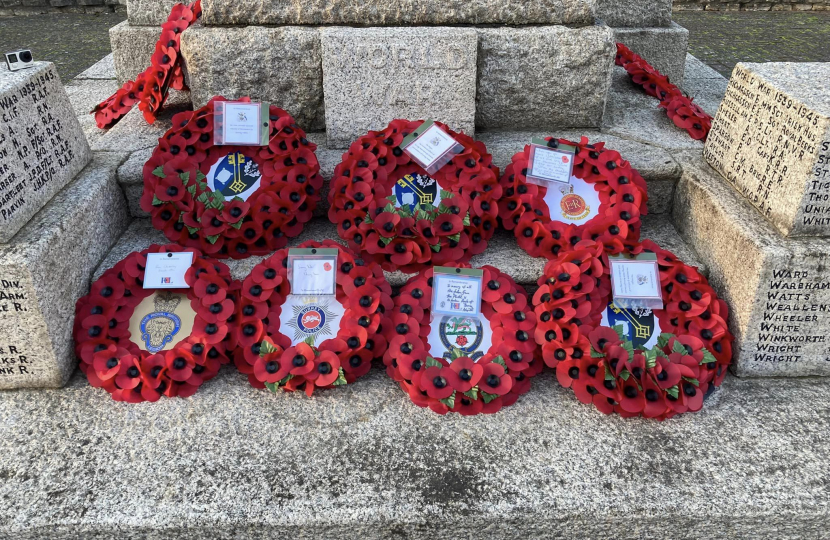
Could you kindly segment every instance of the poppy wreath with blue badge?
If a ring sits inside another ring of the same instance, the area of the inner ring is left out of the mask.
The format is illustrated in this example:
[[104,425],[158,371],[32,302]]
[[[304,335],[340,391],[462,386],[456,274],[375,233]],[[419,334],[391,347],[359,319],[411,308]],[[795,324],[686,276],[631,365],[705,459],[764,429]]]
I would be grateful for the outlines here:
[[389,271],[417,272],[427,266],[469,261],[471,256],[483,252],[497,225],[498,204],[502,191],[498,181],[499,171],[483,144],[462,133],[455,133],[443,124],[437,123],[465,148],[435,173],[429,175],[399,148],[404,138],[415,131],[424,121],[393,120],[383,131],[371,131],[353,143],[334,172],[329,197],[329,219],[337,225],[339,235],[348,241],[351,248],[372,259]]
[[640,236],[641,216],[647,213],[647,188],[645,180],[617,151],[606,149],[603,142],[590,144],[585,136],[578,142],[546,137],[548,147],[556,149],[562,144],[576,147],[570,184],[549,182],[544,186],[529,182],[527,178],[531,149],[529,145],[513,156],[500,181],[504,195],[499,204],[499,217],[504,228],[513,231],[521,247],[531,256],[553,259],[562,251],[585,239],[596,240],[606,245],[609,250],[621,250],[624,244],[638,241]]
[[[228,267],[218,261],[205,257],[197,250],[176,245],[152,245],[147,249],[129,254],[92,284],[90,293],[77,301],[73,333],[80,366],[92,386],[104,388],[115,400],[129,402],[156,401],[162,397],[187,397],[194,394],[199,387],[218,373],[220,366],[230,361],[228,352],[236,346],[228,328],[234,314],[238,284],[232,281]],[[193,252],[193,263],[184,276],[188,289],[143,289],[148,253],[174,253]]]
[[339,250],[336,271],[336,294],[332,297],[292,296],[288,275],[288,249],[280,250],[257,265],[242,283],[235,332],[239,350],[233,357],[237,368],[246,375],[253,386],[271,390],[302,391],[311,396],[315,388],[327,388],[352,383],[370,370],[373,359],[382,357],[388,345],[382,331],[389,325],[387,315],[392,309],[391,288],[377,264],[364,261],[336,242],[327,240],[321,243],[310,241],[298,246],[302,248],[335,248]]
[[608,252],[600,241],[583,240],[547,264],[533,299],[534,312],[539,322],[535,331],[535,340],[541,346],[544,363],[555,369],[561,386],[572,388],[580,402],[594,405],[605,414],[617,413],[624,417],[641,416],[663,420],[681,413],[700,411],[705,396],[723,381],[732,356],[732,336],[727,327],[728,308],[696,268],[687,265],[649,240],[625,247],[624,253],[635,254],[650,252],[656,253],[664,305],[664,310],[620,309],[613,304]]
[[311,218],[320,198],[319,191],[323,183],[315,153],[316,145],[310,142],[289,114],[275,106],[271,106],[269,119],[270,133],[268,146],[214,145],[214,102],[226,100],[216,96],[205,106],[195,111],[179,113],[173,117],[173,128],[164,135],[143,170],[144,184],[140,207],[151,214],[153,226],[162,231],[169,240],[219,258],[243,258],[253,255],[264,255],[286,246],[289,238],[296,237]]
[[[427,407],[439,414],[455,412],[465,415],[493,413],[516,402],[519,396],[529,391],[531,378],[544,368],[533,336],[536,320],[524,290],[509,276],[490,266],[483,266],[482,318],[437,316],[431,320],[432,285],[432,267],[410,278],[396,298],[389,326],[383,330],[390,345],[383,359],[388,373],[419,407]],[[465,264],[452,264],[453,268],[470,268]]]

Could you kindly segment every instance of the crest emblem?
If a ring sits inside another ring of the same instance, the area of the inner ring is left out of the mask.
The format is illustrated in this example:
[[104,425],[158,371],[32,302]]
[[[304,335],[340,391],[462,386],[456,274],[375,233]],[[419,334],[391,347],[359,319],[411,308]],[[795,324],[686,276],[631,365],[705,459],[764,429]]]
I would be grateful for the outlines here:
[[[331,306],[332,299],[321,300],[317,297],[295,297],[290,306],[290,317],[284,324],[293,330],[292,340],[293,344],[304,341],[312,336],[316,345],[326,339],[334,337],[339,329],[338,322],[342,314]],[[288,304],[283,309],[288,309]]]
[[644,285],[648,283],[649,282],[649,278],[647,275],[639,274],[638,273],[637,278],[638,285]]
[[155,310],[143,317],[140,323],[141,338],[147,350],[154,354],[162,350],[170,343],[182,328],[182,322],[180,317],[174,313],[181,302],[181,296],[168,292],[160,292],[155,295],[154,304]]
[[566,219],[573,220],[579,220],[587,216],[590,211],[590,207],[586,202],[584,198],[578,194],[574,193],[573,185],[561,186],[559,188],[563,196],[560,202],[560,207],[562,212],[562,216]]
[[247,120],[247,116],[245,112],[243,111],[239,111],[237,114],[238,120],[242,122],[248,121]]
[[244,201],[260,187],[261,174],[255,161],[241,152],[232,152],[221,158],[211,167],[206,179],[209,189],[215,192],[221,192],[228,200],[238,197]]
[[411,211],[416,204],[427,206],[437,207],[440,203],[441,199],[440,194],[440,187],[435,180],[425,175],[417,174],[412,173],[406,175],[397,181],[393,188],[396,200],[394,205],[399,208],[407,205]]
[[627,309],[618,307],[611,301],[603,314],[602,325],[610,327],[622,326],[624,336],[633,343],[634,348],[642,348],[649,349],[656,345],[657,338],[660,334],[659,320],[650,308],[637,308]]
[[482,350],[484,335],[482,320],[476,317],[460,316],[443,316],[439,324],[439,334],[442,345],[447,350],[442,354],[445,359],[452,360],[451,352],[453,348],[459,349],[467,356],[476,362],[486,351]]

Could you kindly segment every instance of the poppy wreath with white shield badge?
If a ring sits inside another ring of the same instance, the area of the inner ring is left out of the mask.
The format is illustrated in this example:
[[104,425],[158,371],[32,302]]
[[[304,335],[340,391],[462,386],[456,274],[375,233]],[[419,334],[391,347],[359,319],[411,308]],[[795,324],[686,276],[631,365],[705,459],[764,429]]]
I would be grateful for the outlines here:
[[349,242],[350,247],[379,263],[387,271],[417,272],[427,266],[468,261],[471,256],[484,251],[496,228],[501,187],[498,182],[499,171],[483,144],[462,133],[456,133],[440,123],[435,122],[463,146],[463,150],[434,174],[429,175],[399,148],[404,138],[418,129],[424,121],[393,120],[383,131],[371,131],[353,143],[334,172],[329,195],[329,219],[337,225],[339,235]]
[[[232,281],[228,266],[204,256],[197,250],[170,244],[165,246],[153,245],[140,252],[133,252],[106,272],[92,284],[90,293],[77,301],[73,333],[80,366],[92,386],[104,388],[117,401],[135,402],[156,401],[163,395],[169,397],[189,397],[204,383],[216,375],[221,365],[229,362],[228,351],[235,347],[233,338],[229,333],[229,323],[234,314],[237,283]],[[143,289],[148,253],[193,252],[193,263],[184,276],[188,289]],[[186,319],[189,307],[192,324]]]
[[[431,320],[433,269],[429,269],[410,278],[395,299],[395,305],[385,332],[389,346],[384,359],[388,374],[398,383],[416,405],[429,408],[437,413],[457,412],[463,415],[495,412],[516,402],[519,396],[530,390],[530,378],[538,374],[544,366],[537,353],[538,348],[533,338],[536,317],[529,305],[525,291],[509,276],[490,266],[483,266],[481,318],[436,316]],[[470,268],[464,263],[449,267]]]
[[287,245],[288,239],[299,235],[319,202],[322,179],[315,153],[316,145],[310,142],[289,114],[275,106],[270,106],[268,146],[214,145],[214,103],[225,99],[217,96],[199,110],[175,114],[172,128],[162,138],[143,170],[144,190],[141,200],[141,208],[150,213],[154,227],[162,231],[168,239],[218,258],[242,258],[270,253]]
[[625,253],[635,255],[647,252],[656,253],[664,309],[619,309],[613,302],[608,250],[599,242],[585,239],[547,263],[533,299],[534,312],[539,322],[535,331],[535,341],[541,346],[544,362],[556,370],[557,379],[563,386],[572,388],[581,402],[595,405],[603,414],[617,413],[625,417],[642,416],[662,420],[680,413],[700,411],[704,397],[712,388],[721,384],[731,361],[733,337],[727,328],[728,308],[696,268],[686,265],[673,254],[646,240],[627,249]]
[[530,165],[531,145],[513,156],[500,181],[504,195],[499,204],[499,216],[504,227],[514,232],[520,246],[533,257],[555,258],[560,252],[585,239],[597,240],[612,250],[622,249],[625,243],[637,242],[640,236],[641,216],[646,214],[647,192],[646,182],[638,172],[614,150],[606,149],[603,142],[589,144],[585,136],[578,142],[546,137],[548,147],[555,149],[562,145],[576,147],[571,183],[546,182],[544,186],[527,181]]
[[235,331],[239,349],[234,357],[237,368],[247,375],[252,386],[271,390],[304,391],[310,396],[316,388],[326,388],[351,383],[369,371],[373,359],[381,357],[386,350],[387,344],[382,332],[388,325],[387,317],[392,307],[391,288],[377,264],[361,260],[350,251],[334,241],[327,240],[321,243],[311,241],[301,244],[300,248],[334,248],[338,250],[336,274],[336,294],[332,296],[306,297],[292,295],[288,275],[288,249],[278,251],[257,265],[242,283]]

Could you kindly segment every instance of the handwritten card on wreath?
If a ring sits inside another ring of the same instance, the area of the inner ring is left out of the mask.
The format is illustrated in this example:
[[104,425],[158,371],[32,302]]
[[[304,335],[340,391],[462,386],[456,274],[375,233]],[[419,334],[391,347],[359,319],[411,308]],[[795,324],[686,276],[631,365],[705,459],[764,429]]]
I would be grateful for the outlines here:
[[443,267],[434,267],[433,274],[433,285],[432,314],[451,315],[462,315],[479,316],[481,312],[481,302],[483,270]]

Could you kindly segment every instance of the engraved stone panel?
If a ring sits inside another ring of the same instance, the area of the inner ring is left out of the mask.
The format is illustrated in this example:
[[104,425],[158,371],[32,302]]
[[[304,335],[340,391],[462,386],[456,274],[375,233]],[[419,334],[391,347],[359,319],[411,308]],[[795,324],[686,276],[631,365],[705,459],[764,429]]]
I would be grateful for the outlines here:
[[32,68],[10,72],[4,62],[0,67],[0,244],[5,243],[91,160],[90,148],[54,65],[48,62],[36,62]]
[[830,85],[830,63],[740,63],[735,68],[716,116],[704,150],[705,159],[717,170],[768,220],[785,236],[830,236]]
[[383,129],[392,119],[403,118],[412,120],[430,118],[446,123],[454,130],[473,135],[475,115],[477,33],[473,28],[338,28],[322,29],[323,78],[328,146],[346,148],[354,139],[370,130]]

